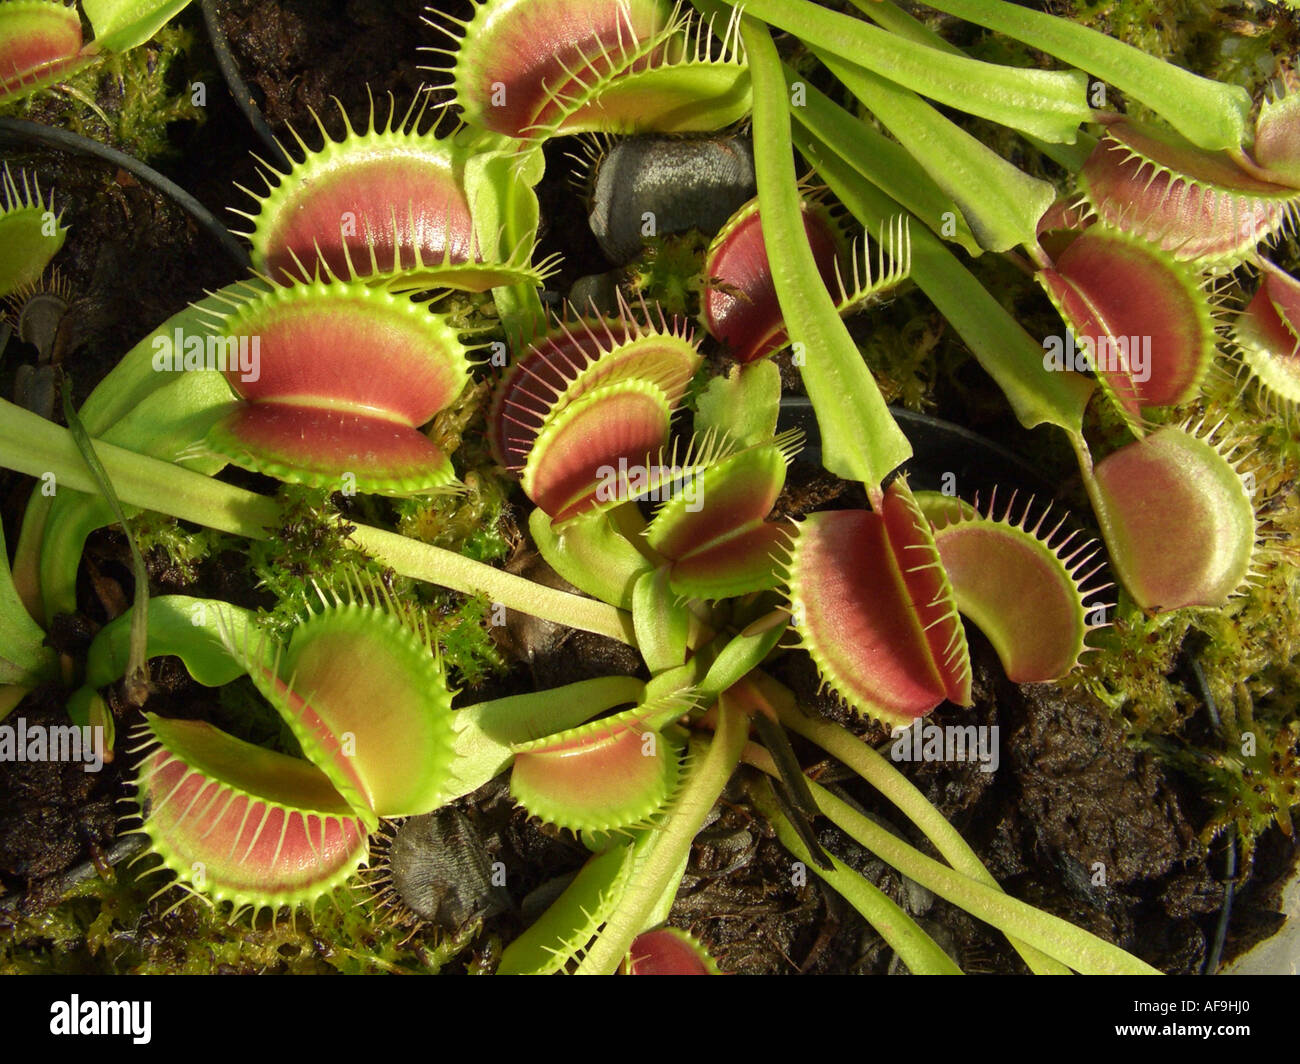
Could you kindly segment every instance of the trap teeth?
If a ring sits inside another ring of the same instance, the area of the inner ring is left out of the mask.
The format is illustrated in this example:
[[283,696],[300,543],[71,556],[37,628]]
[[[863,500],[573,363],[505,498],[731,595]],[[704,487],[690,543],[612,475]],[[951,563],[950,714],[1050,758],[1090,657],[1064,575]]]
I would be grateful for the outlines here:
[[227,378],[241,401],[208,434],[209,445],[238,465],[292,482],[328,487],[345,483],[359,491],[398,494],[448,489],[455,483],[450,458],[418,429],[457,398],[469,377],[468,353],[448,321],[409,299],[353,282],[300,284],[275,288],[235,303],[230,313],[220,316],[219,335],[256,355],[249,371],[228,369]]
[[1178,259],[1206,265],[1234,266],[1250,254],[1260,242],[1271,238],[1287,227],[1300,200],[1300,191],[1270,182],[1241,169],[1227,153],[1201,150],[1171,134],[1124,119],[1108,122],[1106,132],[1080,171],[1080,186],[1097,218],[1107,226],[1123,230],[1156,245]]
[[947,700],[969,705],[971,676],[968,650],[953,591],[940,561],[931,528],[901,477],[887,488],[881,512],[849,510],[815,513],[798,524],[788,574],[793,620],[824,681],[857,710],[888,724],[906,726]]
[[1171,425],[1123,447],[1098,462],[1086,481],[1113,565],[1125,589],[1142,608],[1166,611],[1192,606],[1221,607],[1248,576],[1255,546],[1256,526],[1251,499],[1237,471],[1212,443]]

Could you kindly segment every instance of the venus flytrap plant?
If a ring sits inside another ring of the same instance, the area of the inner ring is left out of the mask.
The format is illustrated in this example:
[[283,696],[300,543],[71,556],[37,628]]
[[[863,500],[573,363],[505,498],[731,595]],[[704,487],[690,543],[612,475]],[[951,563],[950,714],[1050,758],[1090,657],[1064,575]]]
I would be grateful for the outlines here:
[[[965,511],[934,519],[941,535],[946,534],[971,614],[981,619],[1004,654],[1009,669],[1025,678],[1044,679],[1063,674],[1076,664],[1087,628],[1077,570],[1088,561],[1086,544],[1067,552],[1071,541],[1059,538],[1059,524],[1040,541],[1041,520],[1031,527]],[[877,521],[896,542],[900,571],[897,618],[903,610],[916,611],[916,643],[931,660],[953,666],[953,639],[964,652],[954,593],[946,583],[928,520],[897,481],[886,495],[883,518],[846,511],[819,517]],[[819,635],[827,658],[838,652],[850,662],[844,670],[823,669],[824,676],[841,692],[875,714],[887,713],[882,700],[907,696],[903,675],[873,674],[861,659],[874,657],[856,630],[838,633],[832,624],[808,624],[809,601],[843,629],[845,613],[861,609],[869,619],[886,615],[880,595],[859,594],[857,587],[837,598],[815,582],[817,563],[804,560],[805,577],[798,572],[803,527],[795,536],[796,552],[789,579],[797,594],[792,611],[810,647]],[[755,519],[729,501],[727,487],[745,485],[752,470],[732,459],[766,453],[760,443],[695,475],[698,481],[717,480],[697,515],[686,508],[687,490],[665,504],[647,528],[647,538],[657,553],[679,554],[671,538],[709,545],[722,527],[744,537]],[[584,910],[585,922],[573,917],[557,955],[581,957],[577,970],[602,971],[656,891],[666,891],[663,876],[680,852],[670,848],[656,867],[658,875],[642,888],[639,876],[624,886],[605,879],[600,911]],[[704,705],[720,697],[722,706],[748,706],[747,713],[766,712],[754,688],[744,680],[771,650],[784,627],[758,622],[720,650],[697,687]],[[670,570],[645,568],[635,582],[633,598],[639,638],[648,661],[661,661],[663,669],[691,643],[668,610],[653,611],[640,603],[665,587]],[[898,626],[880,623],[879,631],[889,651],[873,655],[886,663],[907,660]],[[969,567],[961,565],[962,548],[987,536],[991,550],[972,551]],[[986,582],[979,562],[1001,555],[994,580]],[[762,492],[749,491],[758,521],[767,508]],[[917,703],[910,714],[926,713],[947,691]],[[1039,970],[1056,970],[1051,961],[1024,947]],[[998,594],[1018,587],[1018,599],[1036,604],[1031,610]],[[675,638],[654,629],[654,618],[680,633]],[[666,814],[669,831],[680,815],[675,803]],[[909,557],[910,549],[928,544],[930,555]],[[582,734],[600,734],[614,740],[604,727],[592,726]],[[708,592],[688,583],[679,589],[691,594]],[[735,595],[752,586],[742,583],[726,590]],[[968,669],[955,665],[953,677],[968,676]],[[862,552],[828,551],[828,558]],[[919,969],[926,970],[929,962],[913,958]],[[552,913],[544,926],[553,937]],[[860,689],[868,691],[868,699],[854,698]],[[803,837],[791,826],[791,838]],[[722,429],[725,417],[712,425]],[[734,701],[743,689],[744,702]]]
[[736,452],[692,476],[690,490],[680,492],[662,506],[644,533],[650,547],[669,562],[666,568],[666,586],[678,595],[712,600],[736,597],[777,587],[777,576],[772,561],[789,536],[788,523],[766,520],[784,485],[786,467],[801,443],[796,433],[790,433]]
[[208,443],[238,465],[294,482],[323,486],[338,483],[341,473],[353,473],[358,489],[398,495],[447,487],[455,477],[448,457],[417,429],[457,398],[468,378],[467,352],[447,320],[406,297],[354,282],[306,282],[271,290],[230,293],[217,332],[229,343],[260,346],[260,359],[254,376],[241,365],[225,369],[227,380],[242,401],[209,432]]
[[947,700],[969,706],[971,674],[968,649],[951,585],[940,561],[931,529],[902,477],[890,485],[876,511],[843,510],[813,514],[800,523],[794,537],[786,577],[794,623],[825,681],[862,713],[894,725],[907,725]]
[[286,173],[264,164],[259,171],[266,188],[262,194],[242,189],[258,203],[256,212],[236,211],[253,224],[248,233],[254,268],[283,284],[318,276],[379,283],[398,291],[449,287],[474,291],[519,284],[541,285],[548,264],[533,265],[531,237],[497,261],[497,240],[484,249],[476,223],[475,201],[497,191],[467,180],[469,162],[480,150],[470,137],[439,134],[438,124],[422,129],[430,95],[422,90],[399,118],[395,99],[390,97],[388,121],[378,124],[372,103],[368,129],[356,131],[344,111],[345,135],[333,141],[317,118],[323,146],[313,152],[294,130],[302,158]]
[[[565,689],[452,711],[441,665],[429,646],[427,629],[376,584],[356,584],[347,599],[319,594],[286,646],[272,647],[251,614],[224,603],[178,597],[160,599],[148,622],[149,654],[177,653],[196,681],[217,686],[246,673],[288,726],[306,757],[306,762],[249,745],[199,722],[165,720],[146,714],[137,814],[155,852],[188,890],[255,910],[317,901],[348,880],[365,857],[365,839],[382,818],[425,813],[481,785],[513,759],[523,793],[546,809],[544,793],[574,804],[590,777],[576,777],[568,788],[548,783],[544,749],[524,738],[528,730],[562,728],[637,693],[641,685],[622,677],[573,684]],[[90,684],[104,684],[122,674],[131,617],[124,616],[103,630],[92,648],[87,683],[75,700],[85,706],[95,697]],[[680,715],[677,703],[629,711],[638,720]],[[661,772],[671,767],[671,746],[665,746],[665,762],[646,762]],[[652,793],[641,798],[647,815],[662,799]],[[607,804],[600,803],[591,815],[608,817]],[[364,672],[353,667],[357,657],[368,662]],[[551,743],[565,743],[569,733],[561,732]]]
[[980,629],[993,645],[1009,679],[1019,684],[1058,680],[1074,668],[1088,648],[1085,641],[1090,630],[1105,626],[1088,621],[1100,608],[1092,599],[1112,585],[1089,583],[1104,567],[1096,540],[1079,541],[1079,530],[1065,532],[1066,513],[1050,524],[1051,505],[1041,510],[1031,523],[1032,500],[1013,518],[1016,500],[1014,493],[998,517],[996,496],[990,500],[986,511],[943,495],[923,492],[916,502],[933,529],[936,551],[953,589],[957,609]]
[[595,5],[566,0],[480,0],[468,21],[440,15],[454,48],[429,50],[452,58],[451,87],[468,123],[526,141],[565,133],[718,130],[743,117],[749,106],[747,79],[730,26],[722,38],[720,56],[711,56],[706,41],[713,29],[684,15],[680,6],[658,0],[633,0]]
[[746,43],[755,91],[754,127],[755,159],[764,242],[769,251],[773,282],[792,341],[803,345],[808,357],[799,370],[817,411],[826,468],[844,478],[863,481],[873,505],[880,505],[882,480],[910,456],[910,447],[889,414],[877,385],[839,319],[829,294],[811,279],[817,276],[816,261],[804,233],[793,159],[789,151],[790,118],[779,59],[766,30],[751,21],[742,21],[742,36]]
[[1258,289],[1247,305],[1234,318],[1231,328],[1231,337],[1245,365],[1269,396],[1285,408],[1300,406],[1300,283],[1265,260],[1260,260],[1263,268]]
[[510,791],[517,802],[544,822],[576,831],[611,832],[643,823],[667,803],[678,782],[684,743],[668,726],[692,707],[689,698],[670,696],[578,727],[515,746]]
[[18,99],[53,84],[92,60],[84,53],[81,21],[77,11],[56,0],[7,0],[0,8],[0,87],[0,101]]
[[92,41],[84,41],[78,8],[55,0],[6,0],[0,6],[0,104],[13,101],[50,86],[108,54],[127,51],[148,41],[173,17],[189,4],[190,0],[83,0],[80,6],[95,33]]
[[[1232,465],[1230,444],[1169,425],[1106,456],[1092,468],[1085,466],[1085,483],[1110,550],[1111,559],[1126,589],[1138,604],[1148,609],[1169,610],[1190,606],[1220,606],[1245,585],[1255,556],[1256,520],[1252,501],[1238,469]],[[1184,532],[1173,543],[1164,531],[1171,514],[1176,514]]]
[[1227,269],[1241,261],[1261,242],[1293,228],[1300,191],[1243,169],[1229,152],[1211,152],[1188,145],[1169,133],[1115,117],[1105,122],[1103,136],[1078,175],[1081,191],[1096,218],[1105,224],[1134,233],[1180,259]]
[[[1041,267],[1038,277],[1074,334],[1087,339],[1086,352],[1108,395],[1140,438],[1148,415],[1193,401],[1199,394],[1215,349],[1215,325],[1200,269],[1239,260],[1260,241],[1285,225],[1294,191],[1272,180],[1239,149],[1245,128],[1232,118],[1231,92],[1223,92],[1219,132],[1180,109],[1179,116],[1210,141],[1230,127],[1238,134],[1234,151],[1218,153],[1178,142],[1172,135],[1143,133],[1110,117],[1106,135],[1084,165],[1079,181],[1089,193],[1092,215],[1120,231],[1095,227],[1055,248],[1052,262],[1037,245],[1037,217],[1019,239]],[[939,278],[960,279],[963,273],[935,241],[933,256],[918,236],[917,280],[961,329],[1006,392],[1027,426],[1047,419],[1065,429],[1076,450],[1095,505],[1100,505],[1081,425],[1087,385],[1073,386],[1072,374],[1049,374],[1027,357],[1019,365],[993,349],[987,338],[989,314],[983,323],[943,291]],[[880,220],[890,201],[860,178],[889,182],[851,141],[851,126],[824,100],[814,103],[811,132],[795,137],[836,193],[865,224]],[[1112,504],[1101,522],[1112,552],[1127,555],[1119,570],[1130,592],[1139,581],[1137,556],[1157,557],[1159,532],[1125,525],[1138,503],[1134,497],[1126,508]],[[1272,109],[1265,126],[1265,153],[1285,169],[1291,114]],[[1166,77],[1151,69],[1140,78],[1141,90],[1167,100],[1175,83],[1194,89],[1199,80],[1172,69]],[[1225,554],[1250,556],[1254,538],[1241,528],[1238,543],[1202,542],[1194,570]],[[837,72],[851,89],[877,93],[871,102],[891,107],[890,91],[841,64]],[[1219,462],[1207,458],[1182,472],[1205,491],[1220,473]],[[1088,35],[1062,31],[1070,47],[1086,47]],[[1131,142],[1121,158],[1114,153],[1115,129]],[[933,45],[922,30],[907,25],[910,38]],[[1149,313],[1154,306],[1165,316],[1152,326]],[[1151,605],[1150,596],[1141,590],[1136,597]],[[1132,185],[1121,196],[1117,181]],[[1018,331],[1013,327],[1000,329],[1008,338]],[[1190,591],[1193,602],[1205,592]],[[1068,224],[1083,227],[1086,217]],[[1116,187],[1097,191],[1107,181]]]
[[[376,585],[357,585],[350,600],[320,596],[286,646],[272,651],[248,612],[198,600],[168,599],[150,620],[151,653],[177,652],[200,682],[223,682],[247,672],[291,729],[316,773],[302,763],[263,751],[250,761],[239,742],[204,725],[147,718],[149,734],[160,746],[146,758],[141,779],[143,825],[164,865],[216,900],[259,908],[314,902],[344,882],[359,861],[352,843],[358,830],[339,818],[343,807],[370,831],[381,817],[425,811],[475,787],[501,768],[496,750],[513,760],[511,789],[521,804],[544,819],[576,829],[606,831],[646,819],[667,801],[677,770],[679,745],[665,726],[692,707],[676,694],[575,729],[519,742],[520,725],[545,730],[598,711],[605,701],[573,697],[612,691],[615,700],[639,685],[614,678],[477,706],[452,714],[436,660],[422,649],[428,636]],[[706,689],[727,686],[765,653],[781,630],[770,625],[727,645],[706,676]],[[106,628],[91,651],[91,682],[103,682],[120,671],[127,617]],[[265,855],[260,826],[239,858],[247,833],[234,814],[285,827],[275,854]],[[316,849],[315,875],[303,879],[303,838]],[[376,682],[384,689],[381,714],[371,712]],[[364,676],[348,664],[355,654],[370,663]],[[250,886],[258,878],[269,885],[260,896]],[[424,768],[406,762],[424,756]]]
[[721,975],[716,963],[702,944],[688,932],[676,928],[666,927],[639,935],[634,941],[622,969],[623,974],[642,975]]
[[[701,318],[709,334],[725,343],[729,354],[739,362],[747,364],[782,349],[790,341],[775,291],[773,273],[764,241],[759,201],[754,199],[737,211],[713,240],[704,256]],[[909,270],[909,246],[906,232],[900,227],[881,234],[873,271],[868,244],[846,239],[837,220],[814,200],[801,204],[803,231],[813,255],[817,273],[831,297],[835,311],[842,316],[851,315],[900,284]]]
[[[557,521],[625,500],[626,485],[611,485],[600,474],[601,468],[620,469],[630,464],[645,467],[648,456],[667,443],[669,421],[700,363],[696,342],[681,322],[665,320],[641,324],[626,305],[615,319],[560,321],[521,352],[496,389],[490,412],[490,441],[496,458],[519,475],[528,496]],[[585,437],[599,425],[606,433],[598,443]]]
[[[446,138],[421,129],[424,106],[326,144],[268,182],[250,222],[259,277],[174,320],[223,342],[260,339],[266,366],[254,381],[226,372],[237,400],[213,401],[213,375],[158,375],[137,347],[82,408],[101,461],[122,501],[257,540],[283,521],[278,503],[181,467],[183,462],[235,463],[329,488],[350,472],[363,492],[398,493],[449,487],[454,470],[419,427],[454,400],[474,368],[456,324],[405,293],[445,287],[490,289],[514,358],[492,398],[486,442],[536,506],[528,522],[541,555],[591,599],[563,593],[378,528],[357,524],[346,540],[396,571],[637,646],[651,678],[609,677],[455,710],[429,627],[374,584],[321,593],[280,645],[245,612],[218,602],[159,598],[144,623],[150,654],[177,653],[200,684],[249,677],[299,743],[302,759],[257,749],[208,725],[146,716],[139,790],[143,827],[166,866],[209,897],[255,908],[314,903],[352,877],[381,819],[427,814],[509,770],[514,799],[545,822],[577,832],[595,853],[553,907],[507,949],[501,970],[603,972],[711,965],[664,923],[696,835],[743,759],[783,778],[782,805],[755,798],[790,850],[815,864],[896,946],[913,971],[952,971],[952,962],[892,905],[820,851],[808,822],[823,813],[900,871],[1004,931],[1033,971],[1148,971],[1136,958],[1004,894],[952,828],[885,760],[838,727],[802,719],[792,697],[763,672],[792,626],[830,686],[865,715],[907,725],[945,701],[971,701],[971,668],[961,613],[984,630],[1014,682],[1052,681],[1071,670],[1088,647],[1091,549],[1046,520],[914,493],[894,472],[911,454],[839,312],[907,273],[906,217],[889,191],[915,210],[913,276],[969,342],[1025,424],[1056,423],[1076,445],[1117,571],[1134,596],[1163,607],[1217,600],[1250,567],[1255,518],[1227,458],[1176,428],[1147,433],[1146,413],[1194,398],[1214,344],[1194,269],[1097,225],[1048,258],[1036,239],[1048,201],[1041,186],[967,139],[958,148],[962,180],[930,178],[939,158],[925,139],[955,130],[920,95],[1065,143],[1089,116],[1080,72],[1016,71],[971,61],[896,19],[888,31],[800,0],[755,0],[721,33],[658,1],[488,0],[452,32],[450,81],[465,124]],[[562,133],[715,130],[744,116],[752,104],[759,200],[719,237],[704,282],[780,308],[738,341],[715,314],[710,329],[756,361],[692,389],[704,360],[685,323],[621,301],[616,314],[544,317],[536,289],[546,265],[532,265],[545,141]],[[947,250],[934,230],[975,250],[1025,245],[1074,326],[1118,334],[1133,317],[1115,291],[1134,278],[1196,319],[1170,321],[1150,388],[1124,365],[1104,380],[1140,438],[1093,465],[1081,429],[1091,386],[1079,375],[1048,373],[1039,347]],[[53,471],[69,502],[30,507],[19,559],[45,534],[51,546],[46,615],[65,603],[85,531],[103,516],[70,494],[95,490],[64,431],[4,405],[0,462],[30,474]],[[768,353],[793,341],[831,471],[864,484],[871,509],[818,512],[795,522],[770,520],[796,440],[775,430],[781,382]],[[902,139],[873,164],[854,140],[860,122],[814,92],[807,116],[787,102],[787,75],[758,16],[795,28]],[[924,856],[805,779],[779,725],[812,737],[882,791],[935,843],[951,868]],[[795,182],[792,140],[868,230],[898,234],[875,276],[846,285],[847,259]],[[1220,110],[1182,130],[1207,149],[1230,126],[1234,95],[1143,65],[1143,91],[1162,101],[1176,85]],[[96,639],[72,713],[84,713],[126,667],[127,617]],[[1193,515],[1199,535],[1167,565],[1145,520],[1172,507]],[[1256,165],[1293,173],[1289,110],[1261,119]],[[673,419],[698,395],[693,438],[682,459]],[[1003,193],[989,206],[965,185],[989,180]],[[1287,289],[1264,306],[1289,330]],[[746,237],[748,275],[723,263]],[[1096,45],[1069,33],[1051,40],[1064,51]],[[648,518],[636,499],[662,503]]]
[[1154,246],[1117,231],[1091,229],[1073,239],[1050,267],[1041,270],[1037,278],[1074,334],[1089,344],[1089,359],[1107,395],[1139,432],[1143,413],[1151,408],[1179,406],[1198,396],[1216,350],[1215,317],[1201,277]]
[[[1072,373],[1044,373],[1042,350],[998,308],[991,307],[977,321],[943,281],[949,280],[978,296],[984,290],[931,235],[919,233],[914,240],[913,275],[941,309],[951,317],[1028,425],[1047,421],[1064,429],[1077,452],[1087,485],[1093,462],[1082,433],[1083,405],[1090,389]],[[1171,316],[1170,329],[1160,333],[1161,345],[1167,345],[1165,362],[1151,367],[1153,380],[1167,382],[1162,398],[1187,398],[1189,383],[1203,379],[1213,347],[1213,316],[1195,294],[1201,285],[1177,265],[1158,260],[1158,251],[1119,235],[1096,235],[1097,242],[1108,242],[1118,248],[1132,248],[1139,261],[1152,261],[1147,273],[1152,285],[1166,286],[1166,298],[1152,305],[1163,310],[1168,299],[1175,299],[1187,312]],[[890,207],[892,203],[836,157],[822,154],[817,162],[836,193],[867,225]],[[1102,524],[1113,559],[1124,536],[1136,545],[1139,533],[1122,531],[1127,515],[1150,511],[1138,487],[1127,510],[1119,511],[1112,506]],[[1208,566],[1224,552],[1240,552],[1253,544],[1253,535],[1232,545],[1225,541],[1183,540],[1183,545]],[[1195,496],[1197,480],[1204,476],[1210,485],[1231,473],[1218,457],[1207,456],[1173,476],[1191,476],[1187,490]],[[1092,299],[1079,299],[1077,315],[1081,330],[1102,320],[1105,337],[1122,331]],[[1153,559],[1165,549],[1161,529],[1147,528],[1147,549]],[[1112,263],[1088,271],[1112,289],[1120,278],[1109,273]],[[1122,371],[1117,383],[1132,404],[1137,385]],[[1116,291],[1115,306],[1124,307],[1129,293]],[[999,333],[1015,345],[994,346]],[[1122,575],[1134,573],[1116,560]],[[805,140],[809,150],[815,150],[815,140]],[[1077,291],[1061,282],[1063,291]],[[1127,578],[1126,591],[1135,591]]]
[[21,187],[6,162],[0,184],[4,202],[0,204],[0,242],[4,250],[0,254],[0,297],[8,297],[37,282],[48,265],[61,248],[66,237],[67,228],[60,224],[61,213],[55,214],[53,196],[47,200],[42,194],[38,180],[29,178],[25,171],[20,170]]

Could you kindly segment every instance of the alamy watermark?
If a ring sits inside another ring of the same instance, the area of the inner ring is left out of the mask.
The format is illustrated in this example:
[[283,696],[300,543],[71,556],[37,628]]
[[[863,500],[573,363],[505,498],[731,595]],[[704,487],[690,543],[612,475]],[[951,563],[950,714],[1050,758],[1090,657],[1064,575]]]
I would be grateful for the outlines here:
[[242,382],[256,382],[260,376],[260,335],[225,337],[208,334],[201,335],[187,334],[180,328],[176,328],[172,335],[162,334],[153,339],[152,367],[157,372],[170,372],[211,370],[238,375]]
[[941,726],[921,718],[909,727],[894,729],[889,757],[896,762],[978,762],[981,772],[991,773],[996,771],[1000,762],[998,726],[953,725]]
[[134,1044],[148,1044],[151,1040],[151,1001],[115,1001],[81,1000],[78,994],[72,994],[69,1000],[57,1000],[50,1005],[50,1034],[80,1036],[95,1035],[130,1036]]
[[1126,373],[1135,383],[1144,383],[1150,379],[1152,369],[1150,336],[1075,336],[1072,332],[1063,336],[1047,336],[1043,342],[1044,351],[1043,366],[1050,371],[1091,371],[1109,373]]
[[626,458],[620,458],[617,466],[603,465],[597,469],[596,499],[600,502],[612,502],[632,498],[662,503],[670,498],[682,497],[687,512],[699,512],[703,504],[698,476],[694,472],[678,466],[658,466],[630,465]]
[[83,762],[83,771],[90,773],[99,772],[104,764],[104,735],[102,726],[53,725],[28,725],[25,718],[20,717],[12,724],[0,724],[0,763],[19,762]]

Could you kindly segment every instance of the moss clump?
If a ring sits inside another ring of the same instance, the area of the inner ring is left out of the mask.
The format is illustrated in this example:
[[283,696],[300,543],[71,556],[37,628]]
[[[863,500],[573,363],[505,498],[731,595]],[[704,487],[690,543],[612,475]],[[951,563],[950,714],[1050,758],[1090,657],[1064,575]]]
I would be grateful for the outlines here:
[[151,899],[163,881],[144,874],[142,879],[119,867],[106,878],[92,880],[74,889],[57,907],[35,916],[20,916],[0,941],[0,974],[66,974],[93,971],[110,974],[299,974],[436,973],[469,945],[476,929],[457,940],[441,940],[433,932],[412,935],[409,930],[374,920],[368,890],[358,886],[341,891],[334,904],[320,904],[311,912],[232,916],[228,908],[214,909],[194,899],[172,908],[183,896],[173,890]]
[[852,332],[888,403],[918,412],[936,407],[935,391],[936,379],[939,373],[945,338],[951,339],[949,328],[941,317],[919,302],[914,306],[908,301],[900,301],[897,313],[884,315],[863,314],[851,323]]
[[398,531],[403,535],[489,563],[505,556],[510,550],[509,527],[504,515],[507,507],[505,488],[499,479],[483,470],[464,473],[465,491],[461,494],[405,499],[398,502]]
[[221,548],[225,538],[222,533],[203,528],[188,529],[181,522],[152,511],[143,511],[130,521],[131,531],[146,562],[153,583],[176,588],[190,586],[198,578],[200,567]]
[[[377,582],[397,600],[420,613],[439,644],[445,664],[458,676],[457,682],[474,684],[505,667],[487,631],[491,605],[484,599],[437,590],[398,575],[346,542],[354,527],[338,505],[348,500],[320,489],[284,485],[279,495],[284,507],[282,524],[270,538],[250,544],[249,563],[260,588],[275,597],[274,605],[260,609],[260,621],[273,639],[286,643],[302,618],[306,598],[315,598],[315,589],[348,597],[357,583]],[[505,496],[475,501],[472,494],[399,500],[397,507],[408,515],[398,521],[403,534],[414,535],[407,525],[421,526],[435,544],[491,562],[509,550],[500,527]],[[373,521],[384,501],[358,497],[354,506]]]
[[268,538],[250,543],[248,560],[259,587],[274,596],[275,605],[261,611],[261,622],[272,638],[284,643],[300,620],[305,596],[311,594],[314,587],[343,594],[351,579],[370,577],[391,587],[392,573],[346,542],[355,526],[346,519],[328,491],[285,484],[277,495],[282,504],[283,521]]
[[634,296],[652,305],[658,304],[666,313],[695,319],[700,315],[704,259],[710,239],[698,231],[693,230],[684,234],[657,236],[649,239],[644,250],[626,270],[627,290]]
[[493,675],[499,675],[507,669],[507,663],[489,634],[489,627],[492,623],[494,606],[483,598],[448,595],[436,630],[444,661],[454,672],[463,686],[476,687]]

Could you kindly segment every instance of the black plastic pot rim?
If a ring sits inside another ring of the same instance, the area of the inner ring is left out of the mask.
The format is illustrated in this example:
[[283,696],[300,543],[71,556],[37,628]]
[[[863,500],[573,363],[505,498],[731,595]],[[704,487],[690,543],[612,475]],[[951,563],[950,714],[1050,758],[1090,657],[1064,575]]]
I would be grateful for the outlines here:
[[248,252],[233,234],[197,199],[174,182],[138,159],[94,140],[68,131],[20,119],[0,118],[0,144],[8,143],[49,148],[98,160],[123,169],[168,198],[192,217],[199,227],[214,239],[237,265],[248,269],[250,262]]

